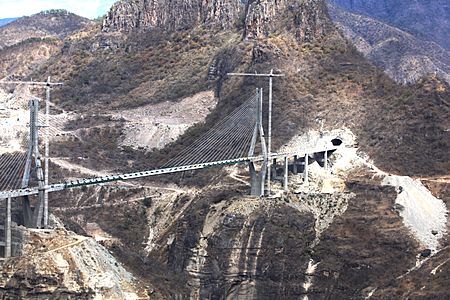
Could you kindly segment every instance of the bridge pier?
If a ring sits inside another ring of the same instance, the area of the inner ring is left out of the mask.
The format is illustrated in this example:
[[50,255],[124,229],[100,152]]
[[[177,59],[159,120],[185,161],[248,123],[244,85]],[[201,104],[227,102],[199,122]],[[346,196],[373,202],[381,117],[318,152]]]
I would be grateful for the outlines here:
[[309,155],[307,154],[305,154],[304,171],[304,184],[307,185],[308,185],[309,181],[308,167],[309,163]]
[[277,160],[278,159],[274,158],[271,166],[271,174],[272,180],[276,180],[277,176]]
[[250,162],[249,164],[250,178],[251,190],[251,194],[252,196],[263,197],[265,193],[265,189],[264,187],[266,174],[267,164],[264,162],[260,172],[257,172],[255,166],[254,162]]
[[293,170],[293,174],[296,175],[298,174],[298,157],[296,154],[294,157]]
[[29,196],[24,196],[22,200],[22,208],[23,220],[23,225],[28,228],[33,227],[32,218],[33,220],[33,215],[30,203]]
[[38,183],[39,188],[38,197],[38,202],[35,208],[33,215],[33,227],[39,229],[41,228],[43,215],[44,215],[44,202],[45,186],[44,173],[42,168],[41,157],[39,150],[39,127],[40,127],[38,118],[39,104],[39,100],[35,99],[31,100],[34,111],[34,119],[29,121],[34,123],[33,133],[34,135],[33,143],[34,159],[36,171],[36,175]]
[[284,157],[284,163],[283,172],[284,178],[283,183],[284,191],[287,192],[288,192],[288,171],[289,173],[288,164],[288,156]]
[[6,210],[5,214],[6,214],[4,229],[5,240],[4,253],[4,257],[7,258],[11,257],[11,201],[11,197],[6,198]]

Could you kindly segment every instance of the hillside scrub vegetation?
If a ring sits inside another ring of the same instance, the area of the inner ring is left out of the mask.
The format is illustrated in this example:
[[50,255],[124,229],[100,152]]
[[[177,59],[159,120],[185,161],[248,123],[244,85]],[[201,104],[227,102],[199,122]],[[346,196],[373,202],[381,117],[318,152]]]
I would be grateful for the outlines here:
[[[117,141],[120,137],[120,124],[115,125],[116,134],[104,136],[111,141],[104,144],[95,138],[94,131],[70,149],[84,149],[82,156],[89,159],[79,162],[94,167],[111,166],[108,159],[113,159],[118,171],[150,169],[160,166],[169,158],[191,143],[220,119],[245,100],[244,96],[253,93],[256,87],[263,87],[267,96],[267,81],[251,78],[231,78],[225,75],[230,71],[266,72],[272,68],[287,75],[282,79],[275,79],[274,90],[274,145],[276,149],[297,133],[308,128],[318,128],[317,118],[322,119],[326,128],[349,127],[357,134],[362,149],[374,159],[376,164],[387,171],[406,175],[429,175],[444,174],[449,168],[449,139],[448,101],[450,97],[449,86],[438,78],[426,78],[414,85],[398,85],[379,69],[367,62],[361,54],[337,32],[309,43],[301,43],[287,34],[274,35],[266,40],[241,40],[236,33],[226,31],[215,34],[199,29],[164,36],[161,32],[149,32],[137,44],[137,35],[123,39],[116,36],[83,38],[52,59],[40,74],[52,74],[66,85],[56,93],[56,102],[66,109],[87,113],[87,115],[112,113],[118,110],[163,101],[176,101],[204,90],[214,89],[219,99],[217,107],[207,118],[204,124],[199,124],[191,128],[174,143],[161,150],[149,151],[127,148],[117,149]],[[101,41],[106,45],[92,50],[91,38]],[[215,67],[215,74],[209,74],[210,65]],[[106,151],[98,151],[100,146]]]

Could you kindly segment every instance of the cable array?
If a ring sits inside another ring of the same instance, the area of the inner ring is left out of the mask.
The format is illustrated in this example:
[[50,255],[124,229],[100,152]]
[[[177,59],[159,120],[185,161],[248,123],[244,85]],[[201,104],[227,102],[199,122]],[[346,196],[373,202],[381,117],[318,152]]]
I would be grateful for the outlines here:
[[[168,168],[224,161],[247,157],[251,145],[253,133],[255,129],[257,117],[257,100],[255,95],[249,94],[243,97],[247,99],[230,114],[225,117],[217,123],[203,135],[167,162],[162,168]],[[7,153],[0,156],[0,191],[13,190],[21,187],[22,179],[26,163],[27,153],[16,152],[11,154]],[[49,130],[51,135],[56,135],[62,133],[65,121],[55,116],[49,116]],[[45,125],[45,116],[39,114],[38,119],[40,125]]]
[[26,162],[26,153],[18,152],[13,153],[6,153],[0,156],[0,191],[11,190],[16,189],[21,187],[22,178]]
[[255,95],[251,95],[245,102],[226,117],[221,120],[203,135],[161,167],[163,168],[176,167],[227,160],[238,158],[247,157],[251,142],[256,122],[257,102]]

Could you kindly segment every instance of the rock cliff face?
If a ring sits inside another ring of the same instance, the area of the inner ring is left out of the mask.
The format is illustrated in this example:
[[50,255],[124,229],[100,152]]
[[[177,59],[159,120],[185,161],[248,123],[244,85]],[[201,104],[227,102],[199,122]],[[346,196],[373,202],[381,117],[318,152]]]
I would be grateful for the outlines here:
[[103,23],[103,31],[115,31],[148,30],[154,28],[169,30],[184,29],[191,28],[196,25],[213,23],[219,25],[223,28],[228,28],[234,25],[236,18],[244,8],[245,6],[240,0],[215,0],[211,1],[191,0],[178,0],[174,1],[160,0],[153,1],[141,0],[128,0],[126,1],[120,1],[113,5]]
[[[290,175],[290,189],[292,193],[270,199],[260,199],[243,195],[249,188],[235,178],[244,178],[245,168],[229,167],[211,186],[191,193],[166,191],[143,204],[126,195],[108,208],[90,208],[88,213],[79,205],[59,212],[74,223],[78,222],[90,234],[97,234],[89,230],[91,222],[98,222],[97,230],[102,227],[105,243],[153,284],[156,290],[164,291],[164,299],[364,299],[376,292],[374,299],[391,299],[397,291],[403,293],[408,283],[414,287],[409,291],[412,295],[435,296],[437,300],[449,298],[443,279],[449,274],[446,269],[448,249],[439,247],[432,258],[418,257],[427,245],[420,242],[404,223],[403,211],[416,205],[400,206],[395,199],[402,193],[408,193],[408,187],[401,192],[390,186],[380,186],[383,174],[365,165],[365,159],[357,155],[357,150],[347,145],[335,152],[330,158],[331,172],[324,171],[316,162],[311,165],[310,182],[308,186],[303,185],[301,175]],[[293,143],[316,143],[319,133],[310,132],[300,138],[293,139]],[[325,132],[323,142],[337,135],[348,138],[343,131]],[[92,193],[84,193],[78,203],[85,205]],[[281,184],[274,181],[273,189],[279,191]],[[423,263],[424,267],[413,268],[417,262]],[[112,227],[128,224],[117,231]],[[416,204],[420,204],[420,199],[411,199]],[[442,211],[434,217],[447,215]]]
[[330,23],[327,15],[324,0],[293,1],[282,0],[245,1],[229,0],[217,0],[209,2],[194,0],[169,2],[165,0],[152,1],[137,0],[133,1],[120,1],[113,6],[104,21],[103,26],[103,32],[160,29],[171,31],[179,29],[186,29],[201,25],[212,25],[222,29],[239,28],[244,27],[244,38],[260,38],[265,37],[272,33],[286,30],[295,32],[299,40],[305,41],[324,34],[330,29]]
[[0,285],[0,298],[5,299],[127,299],[143,299],[147,294],[144,288],[140,291],[133,276],[122,267],[107,250],[92,239],[76,235],[61,229],[55,230],[27,231],[26,236],[23,255],[7,260],[1,268]]
[[336,4],[349,11],[354,12],[361,13],[387,22],[413,34],[420,38],[436,42],[446,48],[450,50],[450,3],[445,0],[420,0],[416,1],[404,0],[387,0],[383,1],[377,0],[328,0],[332,3]]
[[260,38],[265,37],[272,33],[287,31],[293,32],[299,41],[310,41],[316,37],[322,36],[331,30],[330,23],[324,1],[319,0],[299,1],[279,0],[277,1],[267,0],[265,1],[255,1],[247,3],[245,18],[245,31],[244,36],[248,38]]

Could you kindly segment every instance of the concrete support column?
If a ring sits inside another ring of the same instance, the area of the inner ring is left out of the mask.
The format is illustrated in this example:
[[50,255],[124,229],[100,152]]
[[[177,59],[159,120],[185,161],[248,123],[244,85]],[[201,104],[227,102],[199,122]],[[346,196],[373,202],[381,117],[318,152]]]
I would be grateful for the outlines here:
[[284,166],[283,170],[284,174],[284,179],[283,183],[284,191],[287,192],[288,190],[288,171],[289,173],[288,166],[288,156],[284,157]]
[[273,159],[271,172],[272,172],[272,180],[276,180],[277,174],[277,159],[275,159],[277,158]]
[[4,254],[5,258],[11,257],[11,199],[9,196],[6,201],[6,215],[4,232],[5,234],[5,247]]
[[266,173],[264,169],[265,165],[259,174],[258,173],[253,162],[249,162],[250,179],[251,189],[251,194],[252,196],[263,197],[264,195],[265,190],[264,192],[265,175]]
[[327,170],[328,170],[328,154],[326,150],[324,153],[324,169]]
[[298,164],[297,166],[298,157],[296,154],[294,157],[293,172],[294,175],[298,174]]
[[28,196],[24,196],[22,200],[22,206],[23,206],[22,210],[24,221],[24,223],[25,227],[29,228],[33,227],[32,218],[33,220],[33,214],[31,208],[30,201]]
[[305,158],[304,173],[304,184],[308,184],[309,183],[309,179],[308,176],[309,176],[308,172],[308,168],[309,162],[308,163],[309,155],[307,154],[305,154]]

